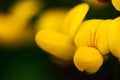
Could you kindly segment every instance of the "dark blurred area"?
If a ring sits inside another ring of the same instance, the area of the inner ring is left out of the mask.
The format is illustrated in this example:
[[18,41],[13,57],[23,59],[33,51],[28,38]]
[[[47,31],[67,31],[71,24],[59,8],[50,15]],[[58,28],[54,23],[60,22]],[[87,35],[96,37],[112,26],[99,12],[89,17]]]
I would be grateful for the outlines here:
[[4,13],[8,12],[10,6],[11,6],[18,0],[0,0],[0,12],[4,12]]
[[[69,67],[63,68],[55,66],[51,61],[48,56],[47,53],[42,50],[36,45],[35,40],[32,44],[32,45],[23,46],[16,49],[12,48],[10,48],[0,47],[0,80],[120,80],[120,64],[115,57],[111,56],[113,55],[110,56],[108,61],[105,61],[105,62],[101,68],[97,73],[91,75],[84,73],[86,72],[81,72],[76,69],[74,65],[70,65]],[[70,8],[82,2],[80,1],[82,0],[43,0],[45,7],[44,5],[43,11],[50,8],[57,7],[66,7]],[[103,10],[94,12],[94,9],[91,9],[88,14],[86,18],[87,19],[96,18],[100,18],[105,19],[117,17],[119,12],[113,9],[111,5],[110,7]],[[18,1],[16,0],[0,0],[0,13],[6,13],[8,12],[10,7]],[[37,19],[37,16],[36,16],[32,19]],[[117,15],[112,15],[115,14]],[[104,10],[104,14],[103,12]],[[111,14],[108,14],[109,13]]]

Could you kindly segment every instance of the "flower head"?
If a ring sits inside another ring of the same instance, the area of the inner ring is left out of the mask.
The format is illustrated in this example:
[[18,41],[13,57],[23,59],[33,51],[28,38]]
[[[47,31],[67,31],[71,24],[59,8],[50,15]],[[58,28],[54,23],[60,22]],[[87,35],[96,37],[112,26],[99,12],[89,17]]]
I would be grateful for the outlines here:
[[[64,22],[60,24],[62,26],[57,25],[59,26],[55,26],[53,30],[53,28],[49,28],[50,27],[52,26],[49,26],[49,23],[46,28],[39,31],[38,32],[36,35],[36,41],[39,46],[46,51],[51,55],[61,60],[65,61],[69,61],[73,59],[74,51],[75,53],[76,48],[73,41],[73,38],[76,33],[76,29],[77,30],[80,23],[81,23],[85,16],[87,12],[89,7],[88,6],[87,4],[81,4],[79,5],[78,5],[74,8],[69,11],[71,12],[68,12],[67,16],[61,21],[65,21]],[[62,28],[62,30],[60,31],[58,31],[59,27],[63,27]],[[57,20],[59,19],[55,18],[56,20],[54,21],[59,21]],[[43,26],[44,28],[44,25]],[[48,29],[47,28],[48,26]]]
[[104,60],[104,56],[105,56],[111,51],[113,55],[114,55],[119,58],[120,58],[120,50],[119,52],[120,47],[119,44],[120,38],[116,35],[120,33],[120,19],[119,17],[115,19],[109,19],[105,20],[99,19],[94,19],[83,21],[84,18],[87,13],[89,8],[88,4],[82,4],[78,5],[72,9],[68,13],[65,18],[63,24],[62,29],[61,31],[55,30],[60,28],[56,27],[56,29],[45,29],[40,30],[36,35],[36,41],[39,47],[40,47],[50,54],[51,55],[60,60],[65,61],[69,61],[73,59],[73,61],[76,67],[81,71],[85,71],[89,73],[93,73],[97,72],[102,65]]
[[112,20],[112,19],[103,20],[99,19],[93,19],[85,21],[83,21],[74,39],[75,44],[77,47],[78,48],[74,56],[74,62],[77,68],[81,71],[85,71],[90,73],[94,73],[98,71],[101,66],[103,62],[104,56],[108,54],[110,52],[119,59],[120,59],[120,53],[119,49],[120,49],[119,43],[120,39],[118,36],[120,33],[120,17],[116,17],[118,18]]

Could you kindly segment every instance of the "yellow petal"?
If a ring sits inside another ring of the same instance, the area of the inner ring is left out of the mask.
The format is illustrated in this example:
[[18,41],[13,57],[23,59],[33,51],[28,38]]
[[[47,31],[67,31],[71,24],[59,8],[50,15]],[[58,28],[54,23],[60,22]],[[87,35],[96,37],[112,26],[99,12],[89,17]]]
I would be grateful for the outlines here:
[[66,17],[63,25],[63,31],[69,35],[71,37],[69,38],[73,38],[76,33],[79,26],[83,20],[87,13],[89,8],[88,4],[84,3],[82,4],[80,4],[75,7],[72,9],[70,11]]
[[120,0],[112,0],[112,3],[115,8],[119,11],[120,11]]
[[75,66],[79,69],[77,70],[84,71],[85,71],[89,73],[94,73],[98,71],[101,66],[103,62],[103,58],[97,49],[90,47],[81,47],[79,48],[78,48],[74,56],[74,62]]
[[81,24],[79,29],[74,39],[75,44],[78,48],[79,47],[83,46],[90,47],[90,46],[95,47],[95,39],[96,29],[99,24],[100,23],[104,20],[92,19],[92,20],[88,20],[81,23],[83,24]]
[[109,41],[110,49],[113,55],[117,57],[118,58],[120,58],[120,36],[119,38],[120,34],[120,17],[119,17],[115,19],[114,19],[112,23],[111,24],[109,32]]
[[73,43],[70,38],[69,38],[65,35],[64,34],[53,31],[47,30],[42,30],[38,32],[36,36],[36,41],[39,46],[40,47],[44,50],[48,52],[52,55],[59,59],[66,61],[72,60],[74,54],[75,48],[74,44]]
[[109,28],[112,22],[112,20],[105,20],[103,21],[98,25],[97,26],[95,37],[95,45],[97,49],[101,52],[101,54],[105,55],[105,54],[109,53],[110,49],[109,51],[109,39],[108,35],[109,31]]

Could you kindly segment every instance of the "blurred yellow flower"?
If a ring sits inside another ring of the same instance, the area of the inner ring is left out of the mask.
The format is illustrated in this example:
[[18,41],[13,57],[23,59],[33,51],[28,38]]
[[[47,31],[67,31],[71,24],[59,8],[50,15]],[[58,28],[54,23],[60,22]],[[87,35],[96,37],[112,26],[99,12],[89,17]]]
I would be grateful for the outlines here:
[[36,25],[36,31],[43,30],[43,29],[47,29],[56,31],[61,32],[62,28],[61,26],[63,25],[60,23],[63,23],[63,19],[64,19],[68,11],[68,9],[66,8],[53,8],[48,10],[44,12],[43,12],[42,16],[37,20]]
[[112,0],[112,3],[115,8],[119,11],[120,11],[120,0]]
[[1,45],[6,46],[13,46],[21,44],[25,44],[23,43],[21,42],[29,42],[31,40],[32,34],[32,29],[28,28],[29,25],[30,27],[29,23],[32,17],[38,12],[39,8],[38,3],[37,1],[26,0],[24,1],[19,1],[13,5],[10,9],[9,13],[7,14],[0,13],[0,41]]

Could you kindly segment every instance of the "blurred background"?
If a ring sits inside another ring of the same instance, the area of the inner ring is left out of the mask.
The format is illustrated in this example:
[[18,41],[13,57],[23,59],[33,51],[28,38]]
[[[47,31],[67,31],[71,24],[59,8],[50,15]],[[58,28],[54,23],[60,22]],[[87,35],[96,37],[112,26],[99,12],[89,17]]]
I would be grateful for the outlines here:
[[[64,8],[68,10],[72,8],[74,6],[83,2],[87,2],[87,0],[37,0],[0,0],[0,80],[120,80],[120,64],[117,60],[116,58],[111,55],[110,56],[108,60],[106,61],[98,72],[90,75],[83,72],[78,71],[72,63],[70,66],[65,67],[61,67],[54,65],[54,64],[49,57],[46,52],[39,48],[36,43],[34,39],[36,32],[37,32],[36,27],[37,22],[47,10],[54,8]],[[120,13],[115,10],[111,3],[112,2],[105,3],[102,5],[98,5],[88,2],[91,6],[89,11],[86,17],[86,19],[91,19],[95,18],[100,19],[112,19],[117,17]]]

